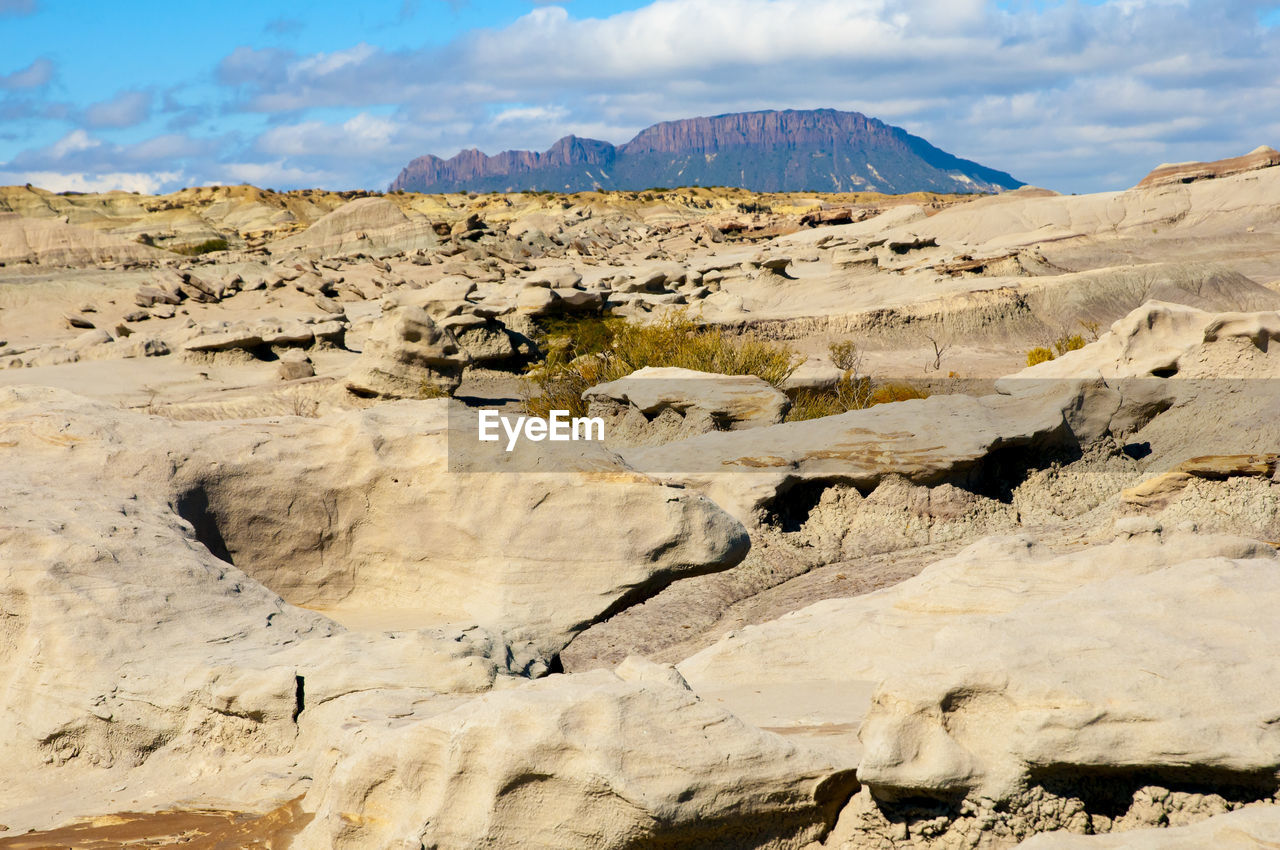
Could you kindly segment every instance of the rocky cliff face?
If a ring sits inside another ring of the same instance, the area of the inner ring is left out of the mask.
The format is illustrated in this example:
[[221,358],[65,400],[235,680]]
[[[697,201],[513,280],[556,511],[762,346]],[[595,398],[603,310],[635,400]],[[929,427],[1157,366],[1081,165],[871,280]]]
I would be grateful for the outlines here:
[[951,155],[906,131],[858,113],[832,110],[743,112],[660,123],[647,128],[623,146],[571,136],[560,139],[547,152],[507,151],[491,157],[472,149],[447,160],[428,155],[411,161],[391,185],[391,190],[442,192],[468,190],[483,191],[629,189],[683,185],[726,185],[765,191],[995,192],[1023,185],[1008,174]]

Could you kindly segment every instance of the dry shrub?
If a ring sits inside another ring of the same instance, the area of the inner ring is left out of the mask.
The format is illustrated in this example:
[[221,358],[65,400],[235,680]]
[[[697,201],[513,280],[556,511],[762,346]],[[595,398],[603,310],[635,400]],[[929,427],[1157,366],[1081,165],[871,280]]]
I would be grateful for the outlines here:
[[839,414],[889,402],[928,397],[928,393],[907,383],[895,382],[875,385],[869,377],[861,374],[862,355],[852,341],[831,344],[829,348],[833,364],[843,371],[833,388],[824,390],[800,390],[794,398],[786,421],[801,421]]
[[1027,366],[1034,366],[1040,363],[1051,361],[1068,352],[1078,350],[1084,347],[1087,343],[1081,334],[1070,334],[1064,333],[1047,346],[1038,346],[1027,352]]
[[1027,352],[1026,360],[1028,367],[1037,365],[1041,363],[1050,361],[1055,359],[1054,352],[1049,348],[1042,346],[1034,348]]
[[616,380],[644,367],[679,367],[703,372],[733,375],[753,375],[779,387],[803,361],[790,347],[749,335],[735,336],[721,328],[701,328],[684,313],[672,312],[652,324],[639,324],[604,318],[581,326],[554,328],[569,331],[563,336],[548,335],[544,343],[547,358],[528,372],[524,408],[529,415],[547,417],[551,410],[565,410],[574,416],[586,415],[586,406],[581,393],[595,384]]
[[1083,336],[1079,334],[1064,334],[1053,342],[1054,349],[1057,355],[1060,356],[1068,352],[1078,350],[1085,346],[1086,342]]
[[905,382],[891,382],[876,385],[870,396],[868,407],[879,404],[910,400],[923,399],[929,397],[929,393],[921,388]]

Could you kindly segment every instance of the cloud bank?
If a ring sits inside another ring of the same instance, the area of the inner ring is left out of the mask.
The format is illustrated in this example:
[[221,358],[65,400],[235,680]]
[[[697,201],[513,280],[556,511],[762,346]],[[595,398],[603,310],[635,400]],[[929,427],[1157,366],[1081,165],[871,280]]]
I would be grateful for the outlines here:
[[[68,109],[29,94],[48,85],[57,69],[41,63],[0,75],[0,109],[26,110],[24,121],[65,121],[67,133],[56,142],[24,150],[0,167],[7,174],[122,175],[172,175],[191,182],[262,181],[280,188],[320,183],[333,188],[386,186],[408,159],[428,152],[448,156],[463,147],[544,149],[567,132],[620,143],[656,121],[750,109],[831,107],[857,110],[918,133],[945,150],[1061,191],[1094,191],[1128,187],[1160,161],[1230,156],[1280,140],[1280,30],[1268,25],[1280,4],[1237,0],[1116,0],[1100,3],[1000,3],[961,0],[659,0],[639,9],[596,18],[575,6],[538,5],[506,27],[471,31],[445,45],[395,50],[362,41],[329,52],[301,53],[277,47],[238,47],[207,71],[214,93],[123,91],[106,100]],[[229,116],[229,126],[254,126],[220,133],[183,128],[179,103]],[[128,141],[108,141],[103,132],[168,120],[166,131]]]

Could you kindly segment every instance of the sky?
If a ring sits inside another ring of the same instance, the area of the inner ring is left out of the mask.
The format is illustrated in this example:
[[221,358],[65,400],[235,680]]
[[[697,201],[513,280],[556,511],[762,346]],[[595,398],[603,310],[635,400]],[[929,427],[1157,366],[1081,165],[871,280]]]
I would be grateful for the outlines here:
[[429,153],[447,157],[464,148],[543,150],[568,133],[620,143],[657,121],[746,110],[825,107],[858,111],[922,136],[944,150],[1060,192],[1110,191],[1131,186],[1158,163],[1237,156],[1265,143],[1280,148],[1280,3],[1249,0],[468,0],[223,0],[217,4],[158,0],[0,0],[0,185],[30,183],[55,191],[168,191],[188,185],[251,183],[267,188],[384,189],[411,158]]

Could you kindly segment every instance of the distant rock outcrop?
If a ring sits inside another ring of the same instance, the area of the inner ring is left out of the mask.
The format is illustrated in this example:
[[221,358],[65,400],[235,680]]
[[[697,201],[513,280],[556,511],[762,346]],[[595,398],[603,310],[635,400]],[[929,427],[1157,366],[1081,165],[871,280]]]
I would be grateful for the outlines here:
[[721,185],[768,191],[995,192],[1024,185],[1009,175],[954,156],[903,130],[858,113],[825,109],[738,113],[665,122],[651,126],[622,146],[568,135],[545,152],[507,151],[490,157],[473,148],[446,160],[430,155],[412,160],[389,188],[425,192],[624,189],[635,190],[658,186]]
[[1243,156],[1207,162],[1187,162],[1160,165],[1137,184],[1136,188],[1148,188],[1162,185],[1178,183],[1184,184],[1200,180],[1219,178],[1231,175],[1280,165],[1280,152],[1268,146],[1263,145]]

